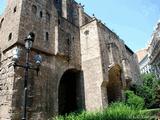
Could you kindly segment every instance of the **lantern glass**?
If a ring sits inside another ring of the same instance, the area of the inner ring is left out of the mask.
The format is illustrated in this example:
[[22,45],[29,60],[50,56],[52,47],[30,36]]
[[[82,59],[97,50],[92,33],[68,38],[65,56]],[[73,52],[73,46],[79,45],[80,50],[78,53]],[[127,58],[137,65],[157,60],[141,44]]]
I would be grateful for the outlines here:
[[36,55],[35,55],[34,59],[36,64],[38,65],[36,66],[40,66],[42,62],[42,56],[38,54]]
[[26,39],[25,44],[26,49],[31,49],[33,43],[31,39]]
[[12,61],[17,62],[18,61],[20,56],[20,52],[19,48],[17,48],[12,51],[13,55]]
[[30,32],[32,33],[29,33],[29,34],[25,40],[25,45],[26,49],[31,49],[32,46],[34,41],[35,36],[34,33]]

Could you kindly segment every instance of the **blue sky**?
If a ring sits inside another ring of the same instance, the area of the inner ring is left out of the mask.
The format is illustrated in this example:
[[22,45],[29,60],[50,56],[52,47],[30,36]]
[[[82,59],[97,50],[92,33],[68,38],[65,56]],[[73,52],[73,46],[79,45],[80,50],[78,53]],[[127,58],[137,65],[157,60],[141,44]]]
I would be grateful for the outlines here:
[[6,1],[8,0],[0,0],[0,16],[2,14],[6,6]]
[[102,20],[109,28],[118,34],[120,38],[124,40],[127,45],[134,51],[136,51],[142,48],[146,47],[147,44],[151,37],[153,30],[153,29],[157,22],[160,18],[160,0],[77,0],[77,2],[80,2],[85,5],[85,11],[91,15],[94,13],[97,18]]
[[[160,18],[160,0],[76,0],[76,1],[85,5],[85,10],[88,14],[92,15],[94,13],[96,17],[106,24],[110,29],[117,33],[121,39],[123,39],[128,46],[134,51],[138,51],[137,50],[145,47],[150,39],[153,31],[153,29],[157,22]],[[0,0],[0,13],[1,15],[5,7],[5,1],[8,1],[6,0]]]

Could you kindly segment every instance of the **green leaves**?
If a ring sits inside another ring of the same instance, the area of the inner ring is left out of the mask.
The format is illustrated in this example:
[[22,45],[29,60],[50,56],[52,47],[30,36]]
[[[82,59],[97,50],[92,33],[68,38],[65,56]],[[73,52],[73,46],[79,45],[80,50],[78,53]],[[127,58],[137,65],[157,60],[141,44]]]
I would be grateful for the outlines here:
[[126,104],[131,107],[135,109],[139,109],[139,110],[144,108],[144,103],[145,105],[144,100],[143,98],[136,95],[135,95],[133,91],[127,90],[126,92],[125,90],[126,100]]
[[143,97],[145,101],[145,105],[147,108],[151,108],[155,105],[153,104],[156,104],[156,99],[155,101],[157,94],[157,90],[160,84],[159,85],[159,80],[157,80],[155,75],[150,73],[151,74],[143,74],[141,77],[141,78],[143,82],[143,84],[136,86],[136,94],[139,96]]
[[68,115],[64,116],[60,116],[53,119],[54,120],[149,120],[148,116],[149,115],[145,113],[147,112],[141,112],[141,110],[135,109],[121,102],[116,102],[118,103],[113,103],[108,107],[103,110],[104,111],[90,112],[84,111],[78,114],[76,113],[72,113]]

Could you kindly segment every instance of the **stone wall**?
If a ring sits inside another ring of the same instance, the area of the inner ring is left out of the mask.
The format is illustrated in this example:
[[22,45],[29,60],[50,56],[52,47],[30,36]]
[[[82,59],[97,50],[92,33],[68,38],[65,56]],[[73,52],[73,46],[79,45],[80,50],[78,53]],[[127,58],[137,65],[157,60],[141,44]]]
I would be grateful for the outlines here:
[[0,22],[1,20],[0,24],[1,28],[0,26],[0,42],[4,44],[0,44],[0,48],[1,48],[3,52],[5,50],[14,44],[18,41],[19,27],[20,18],[21,10],[22,2],[21,0],[17,0],[15,1],[9,0],[7,5],[7,9],[6,7],[4,14],[1,17]]
[[68,60],[70,64],[73,64],[77,66],[78,67],[80,67],[81,63],[80,46],[79,27],[76,26],[69,22],[65,19],[63,18],[59,18],[60,23],[58,27],[58,39],[57,44],[58,48],[57,49],[57,53],[55,54],[62,56]]
[[101,84],[103,80],[102,65],[101,57],[100,52],[100,44],[98,36],[97,21],[92,21],[92,22],[82,27],[81,28],[80,33],[81,47],[81,51],[82,59],[81,57],[82,63],[82,69],[84,73],[84,81],[85,97],[85,101],[86,109],[88,110],[92,110],[104,107],[102,106],[101,89]]
[[15,79],[14,69],[12,65],[11,66],[12,50],[8,50],[7,52],[1,53],[0,70],[0,119],[3,120],[10,120],[12,115],[11,112],[12,114],[12,104],[13,96],[12,96],[15,91],[13,90],[14,86],[14,77]]
[[48,53],[53,55],[55,52],[55,26],[59,25],[58,24],[58,16],[55,8],[50,2],[42,1],[37,2],[35,1],[23,1],[22,5],[22,9],[21,14],[19,31],[18,36],[19,34],[18,43],[24,44],[24,38],[31,32],[33,32],[35,35],[35,39],[33,47],[38,50],[41,51]]

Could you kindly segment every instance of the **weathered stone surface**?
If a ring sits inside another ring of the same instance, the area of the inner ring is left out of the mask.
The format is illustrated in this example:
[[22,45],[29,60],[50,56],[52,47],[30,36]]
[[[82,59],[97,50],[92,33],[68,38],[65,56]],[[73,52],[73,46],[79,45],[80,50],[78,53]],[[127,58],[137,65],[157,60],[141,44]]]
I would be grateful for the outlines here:
[[37,52],[41,54],[43,58],[43,62],[40,69],[38,77],[35,72],[37,71],[29,70],[28,89],[27,115],[30,120],[46,120],[50,117],[58,114],[62,114],[81,109],[91,110],[100,109],[108,105],[112,100],[115,101],[123,98],[123,91],[130,83],[138,80],[139,71],[137,65],[136,59],[131,50],[120,40],[118,36],[96,19],[91,17],[85,13],[82,6],[74,1],[66,0],[61,1],[53,0],[8,0],[8,5],[4,14],[0,18],[0,48],[1,52],[0,57],[1,61],[0,66],[0,119],[5,120],[17,120],[21,119],[22,113],[23,88],[24,80],[24,70],[21,68],[14,68],[12,64],[12,51],[18,47],[21,51],[19,62],[19,64],[25,64],[25,55],[24,40],[28,33],[33,32],[35,35],[35,39],[30,56],[30,63],[34,65],[33,57]]

